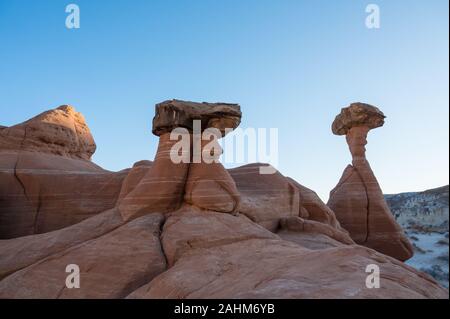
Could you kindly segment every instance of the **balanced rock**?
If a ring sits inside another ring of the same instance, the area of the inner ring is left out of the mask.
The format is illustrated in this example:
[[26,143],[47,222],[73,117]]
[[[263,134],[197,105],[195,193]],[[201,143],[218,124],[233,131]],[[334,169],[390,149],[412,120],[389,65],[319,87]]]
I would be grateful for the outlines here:
[[[222,165],[218,161],[219,153],[206,155],[214,157],[211,162],[204,161],[204,148],[208,143],[201,140],[201,134],[204,130],[213,128],[218,132],[216,138],[219,138],[238,126],[240,122],[241,114],[239,105],[219,103],[200,103],[171,100],[156,105],[155,116],[153,120],[153,133],[160,138],[158,149],[154,162],[146,174],[133,189],[127,195],[120,199],[118,207],[124,219],[129,220],[144,214],[157,212],[166,213],[177,210],[184,201],[201,208],[221,211],[227,213],[236,213],[239,205],[239,194],[232,178]],[[184,141],[188,143],[181,149],[183,160],[175,161],[173,155],[178,152],[177,144]],[[198,149],[200,161],[195,161],[195,143],[201,144]],[[172,132],[178,129],[176,137],[181,137],[181,142],[176,138],[172,138]],[[195,132],[195,120],[199,121],[199,132]]]
[[158,136],[163,134],[172,132],[173,129],[180,127],[188,129],[192,132],[193,128],[193,120],[200,120],[202,131],[209,127],[214,127],[224,132],[226,128],[234,129],[239,126],[242,115],[239,104],[221,103],[201,103],[177,100],[169,100],[155,105],[155,116],[153,120],[153,133]]
[[403,261],[412,257],[413,249],[403,231],[394,218],[389,209],[377,180],[365,156],[365,147],[369,130],[383,125],[385,116],[378,108],[363,103],[355,103],[342,110],[333,123],[332,127],[333,133],[339,135],[346,134],[346,138],[353,159],[352,164],[348,166],[336,187],[331,191],[328,205],[335,213],[341,225],[348,231],[355,242],[396,258]]
[[364,103],[356,102],[358,103],[353,103],[348,107],[342,109],[340,114],[336,116],[335,120],[332,124],[332,132],[336,135],[345,135],[354,127],[367,127],[368,129],[372,129],[380,127],[384,125],[385,115],[377,107]]
[[[23,148],[6,136],[0,149],[0,287],[0,298],[416,298],[448,298],[448,291],[439,286],[432,278],[383,253],[398,257],[399,251],[395,235],[403,235],[375,205],[375,215],[361,221],[356,229],[370,220],[370,242],[361,241],[374,249],[358,245],[356,238],[365,238],[366,232],[349,233],[343,226],[347,219],[340,207],[348,208],[346,200],[363,213],[352,212],[355,221],[366,211],[358,209],[364,196],[382,205],[372,189],[364,184],[370,176],[355,159],[362,160],[365,126],[350,127],[347,133],[356,165],[352,165],[335,197],[340,218],[311,190],[278,172],[268,175],[259,173],[260,164],[252,164],[227,171],[217,160],[221,149],[209,150],[210,140],[204,140],[194,146],[195,125],[188,120],[200,120],[200,133],[206,133],[209,128],[217,129],[213,135],[217,140],[240,123],[240,111],[237,106],[175,101],[170,101],[157,108],[154,131],[160,140],[155,162],[143,161],[135,163],[132,168],[113,173],[104,170],[87,159],[74,156],[76,151],[53,153],[54,146],[45,144],[35,148]],[[181,129],[181,140],[188,140],[192,146],[185,149],[187,162],[174,162],[171,156],[179,141],[170,139],[171,129]],[[381,289],[368,289],[366,267],[370,264],[379,265],[381,274]],[[67,265],[78,264],[80,271],[80,289],[66,288]],[[203,156],[201,161],[194,161],[193,148],[199,149]],[[345,193],[346,187],[357,187]]]

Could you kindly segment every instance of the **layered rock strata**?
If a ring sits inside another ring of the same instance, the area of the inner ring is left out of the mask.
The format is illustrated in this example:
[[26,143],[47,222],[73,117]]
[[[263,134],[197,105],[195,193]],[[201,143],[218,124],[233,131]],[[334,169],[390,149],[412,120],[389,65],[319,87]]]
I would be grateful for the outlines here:
[[401,228],[394,219],[384,198],[382,191],[365,155],[368,131],[383,125],[385,116],[380,110],[373,106],[361,103],[354,103],[343,109],[333,122],[332,130],[335,135],[346,135],[346,140],[352,156],[352,165],[347,166],[337,186],[331,191],[328,205],[335,213],[341,225],[348,231],[355,242],[374,249],[403,261],[409,259],[413,254],[412,246]]
[[69,226],[115,206],[122,182],[127,174],[127,170],[115,173],[106,171],[89,160],[97,147],[83,116],[70,106],[65,105],[41,114],[20,124],[0,129],[0,239],[5,239],[48,232]]
[[[227,213],[237,213],[240,199],[239,193],[233,180],[229,174],[218,160],[220,153],[217,147],[212,149],[213,154],[209,154],[205,149],[211,141],[202,139],[202,133],[208,129],[215,129],[217,139],[239,125],[241,116],[240,107],[236,104],[214,103],[200,103],[171,100],[156,105],[152,132],[160,138],[157,154],[151,168],[132,191],[121,199],[118,207],[124,219],[129,220],[138,216],[154,212],[167,213],[178,209],[184,201],[200,208],[215,210]],[[183,141],[188,143],[179,149],[177,145]],[[174,160],[174,155],[181,155],[181,161]],[[186,154],[173,154],[179,151]],[[198,131],[194,130],[198,123]],[[195,145],[201,146],[195,150]]]
[[[240,108],[234,105],[185,102],[173,100],[164,102],[157,107],[153,131],[161,138],[155,162],[139,161],[132,168],[115,173],[106,172],[85,158],[74,158],[75,150],[58,155],[49,152],[54,146],[43,146],[43,150],[14,148],[0,149],[1,190],[0,217],[5,223],[1,229],[8,239],[0,239],[0,298],[448,298],[448,292],[427,275],[373,249],[358,245],[341,225],[334,212],[311,190],[278,172],[270,175],[260,175],[260,164],[252,164],[226,171],[216,160],[222,151],[218,148],[211,150],[207,139],[186,150],[188,162],[176,164],[170,157],[179,140],[170,140],[170,131],[175,128],[183,129],[179,138],[195,142],[194,118],[200,121],[200,133],[215,127],[215,138],[220,138],[240,122]],[[371,289],[366,286],[368,264],[379,265],[381,289]],[[78,265],[80,272],[80,288],[71,289],[66,286],[68,265]],[[206,156],[194,162],[194,146]],[[389,251],[390,241],[379,241],[384,245],[374,249]],[[37,206],[39,223],[28,221],[29,216],[35,216]],[[8,169],[17,157],[21,157],[16,169]],[[355,193],[347,193],[348,200],[353,201]],[[40,200],[34,203],[35,194],[40,194]],[[50,205],[56,209],[50,214],[47,209]]]

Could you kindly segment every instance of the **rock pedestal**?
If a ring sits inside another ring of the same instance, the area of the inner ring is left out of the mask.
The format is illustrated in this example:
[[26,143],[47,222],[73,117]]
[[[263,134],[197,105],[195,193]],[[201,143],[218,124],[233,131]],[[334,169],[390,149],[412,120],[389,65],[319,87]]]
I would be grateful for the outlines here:
[[[126,221],[150,213],[166,213],[174,211],[181,207],[183,201],[203,209],[207,209],[225,213],[237,213],[240,197],[234,181],[229,174],[218,160],[219,154],[205,154],[204,149],[211,141],[200,140],[202,133],[207,129],[215,129],[216,138],[221,138],[230,130],[234,129],[240,124],[241,113],[239,105],[222,103],[199,103],[174,100],[170,100],[156,105],[152,132],[160,138],[158,150],[153,164],[147,173],[133,190],[119,201],[119,210]],[[185,159],[180,161],[175,161],[171,156],[180,150],[188,155],[182,154]],[[188,145],[183,148],[178,148],[177,144],[187,140]],[[177,129],[176,138],[171,138],[171,133]],[[199,149],[194,148],[195,143],[199,143]],[[205,157],[212,159],[212,161],[205,161]]]
[[183,200],[184,189],[189,167],[189,163],[173,163],[170,157],[170,153],[171,149],[177,141],[170,140],[170,133],[163,133],[160,137],[157,153],[154,162],[146,174],[132,191],[121,200],[118,207],[124,220],[130,220],[149,213],[166,213],[175,210],[179,208]]
[[[153,131],[160,139],[155,162],[139,161],[131,168],[116,173],[105,171],[88,160],[93,151],[88,134],[78,134],[82,122],[67,129],[66,124],[72,122],[75,112],[65,107],[43,113],[31,127],[29,121],[10,128],[0,128],[0,298],[264,298],[448,298],[448,292],[427,275],[375,250],[354,243],[355,237],[363,244],[401,259],[408,253],[407,248],[402,250],[403,234],[388,213],[376,180],[364,156],[367,129],[380,124],[380,115],[366,116],[371,109],[358,113],[351,109],[337,128],[346,134],[354,159],[332,196],[333,204],[340,220],[351,230],[353,239],[340,224],[332,210],[311,190],[278,172],[260,175],[260,162],[226,171],[217,160],[222,150],[211,146],[208,137],[198,144],[195,134],[210,133],[209,127],[217,129],[210,137],[220,138],[240,123],[239,105],[168,101],[157,105]],[[379,265],[381,275],[381,289],[368,289],[366,267],[370,264]],[[77,265],[80,272],[80,288],[70,289],[65,284],[72,274],[67,272],[67,265]],[[173,156],[179,142],[184,140],[191,144],[180,153],[186,156],[187,162],[174,161]],[[174,140],[169,139],[173,128],[179,128],[182,133]],[[369,125],[353,125],[356,117]],[[41,131],[21,130],[23,126],[37,128]],[[46,143],[34,136],[47,136]],[[199,161],[194,149],[203,153]],[[65,142],[58,146],[53,141]],[[49,118],[53,123],[47,128]]]
[[[240,201],[240,195],[238,190],[234,181],[228,172],[218,160],[219,154],[219,145],[214,149],[211,152],[216,154],[209,154],[209,152],[205,152],[205,148],[211,141],[201,141],[201,147],[203,155],[200,163],[192,163],[189,168],[189,175],[186,183],[185,194],[185,201],[190,204],[199,208],[211,210],[219,212],[236,214],[238,210]],[[205,157],[210,159],[205,163]]]
[[335,213],[342,227],[346,229],[356,243],[369,247],[403,261],[412,257],[413,249],[407,238],[395,220],[384,198],[382,191],[365,155],[365,147],[369,130],[383,125],[385,116],[379,109],[370,105],[361,103],[355,103],[342,110],[333,123],[332,128],[334,135],[345,135],[352,157],[352,165],[347,166],[337,186],[331,191],[328,205]]

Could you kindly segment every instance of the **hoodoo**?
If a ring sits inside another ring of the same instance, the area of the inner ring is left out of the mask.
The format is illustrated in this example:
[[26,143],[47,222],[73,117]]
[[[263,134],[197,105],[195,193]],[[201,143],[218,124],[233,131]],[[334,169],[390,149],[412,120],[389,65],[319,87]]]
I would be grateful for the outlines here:
[[348,165],[336,187],[331,191],[328,205],[335,213],[341,225],[348,231],[356,243],[369,247],[403,261],[412,257],[413,249],[407,238],[395,220],[385,200],[378,182],[365,156],[368,132],[372,129],[383,126],[385,115],[377,108],[368,104],[360,103],[354,103],[347,107],[343,108],[332,124],[332,132],[337,135],[346,135],[346,140],[352,156],[352,165]]
[[[191,147],[194,134],[201,134],[205,129],[213,128],[220,132],[218,138],[239,125],[241,117],[240,106],[236,104],[216,103],[199,103],[176,100],[169,100],[156,105],[152,132],[160,138],[159,145],[155,160],[152,166],[133,191],[121,200],[118,207],[124,219],[129,220],[144,214],[155,212],[166,213],[178,209],[184,201],[192,205],[205,209],[210,209],[228,213],[237,213],[240,197],[234,181],[218,159],[219,154],[209,154],[215,159],[211,162],[205,161],[203,156],[197,156],[201,159],[200,164],[192,160],[193,156],[203,154],[203,149],[206,144],[203,140],[197,153]],[[178,139],[171,138],[171,133],[178,128],[182,129],[176,134],[189,141],[188,161],[174,162],[170,154],[177,150],[176,146]],[[198,121],[200,125],[200,132],[194,132],[194,121]]]
[[[155,161],[143,160],[120,172],[108,172],[88,160],[95,150],[88,130],[70,108],[64,107],[47,112],[25,125],[27,133],[20,127],[0,128],[0,239],[0,274],[0,298],[245,298],[448,298],[448,292],[427,275],[385,254],[404,260],[410,256],[409,245],[400,228],[390,216],[375,178],[364,156],[365,139],[368,129],[382,125],[384,117],[376,108],[359,104],[343,111],[336,121],[335,133],[346,134],[354,160],[329,201],[335,212],[322,202],[316,193],[277,171],[273,174],[260,174],[260,163],[226,170],[218,160],[221,150],[208,148],[211,141],[204,139],[194,147],[195,134],[202,134],[216,140],[238,126],[241,118],[240,105],[219,103],[199,103],[171,100],[156,105],[152,131],[160,139]],[[368,264],[379,265],[381,273],[381,289],[371,289],[366,286]],[[79,267],[80,285],[76,290],[66,287],[67,266],[73,264]],[[175,145],[183,140],[188,141],[186,161],[173,161]],[[194,160],[194,148],[202,153],[199,160]],[[178,138],[171,139],[171,131],[178,129]]]

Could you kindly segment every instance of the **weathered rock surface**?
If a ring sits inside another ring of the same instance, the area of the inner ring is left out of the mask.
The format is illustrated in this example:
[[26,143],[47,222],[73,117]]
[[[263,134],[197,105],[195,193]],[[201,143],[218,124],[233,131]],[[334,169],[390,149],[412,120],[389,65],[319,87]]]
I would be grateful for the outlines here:
[[[0,281],[0,298],[123,298],[131,292],[161,273],[166,269],[166,262],[160,246],[159,236],[160,228],[163,218],[162,214],[150,214],[137,219],[93,240],[87,241],[58,253],[52,255],[30,266],[20,270]],[[66,284],[66,265],[75,264],[80,267],[80,287],[76,289],[67,289]]]
[[121,188],[122,182],[128,171],[113,173],[103,169],[89,160],[96,148],[94,141],[82,115],[70,106],[62,106],[56,109],[48,111],[20,124],[2,129],[0,133],[0,239],[5,239],[47,232],[63,228],[77,223],[89,217],[114,207]]
[[[217,138],[222,137],[227,129],[234,129],[239,125],[241,116],[240,108],[238,104],[210,103],[198,103],[175,100],[171,100],[156,105],[155,114],[153,121],[153,133],[160,138],[158,149],[154,163],[145,176],[141,178],[131,191],[128,182],[124,191],[128,195],[120,197],[119,208],[125,221],[155,211],[165,213],[176,210],[181,207],[183,201],[201,208],[217,210],[226,213],[236,213],[239,207],[240,197],[234,182],[218,160],[220,154],[212,148],[212,152],[218,154],[204,154],[204,148],[211,142],[202,140],[200,135],[206,128],[214,128],[219,130]],[[189,146],[181,148],[182,156],[180,161],[175,161],[174,156],[180,150],[177,148],[178,142],[188,141]],[[179,131],[180,141],[173,139],[171,134],[174,129],[187,129],[183,132]],[[199,131],[195,132],[195,119],[200,121]],[[203,156],[207,156],[213,161],[205,161]],[[199,150],[192,146],[199,142]],[[139,173],[135,172],[136,177],[139,177]],[[193,141],[198,137],[200,141]],[[200,161],[194,160],[199,157]]]
[[[191,163],[189,167],[189,173],[186,181],[184,198],[185,202],[200,208],[226,213],[230,213],[234,214],[238,212],[240,207],[240,195],[235,183],[229,173],[218,160],[221,152],[213,148],[210,152],[218,154],[209,154],[207,160],[211,162],[205,162],[203,158],[199,163]],[[210,141],[201,141],[202,154],[203,152]]]
[[127,173],[126,171],[114,173],[102,169],[89,161],[69,158],[50,154],[26,151],[0,150],[0,239],[10,238],[48,232],[75,224],[85,219],[115,206],[121,187],[122,182]]
[[[0,149],[0,298],[165,298],[448,298],[448,292],[428,276],[374,250],[358,245],[359,233],[352,232],[352,223],[347,224],[343,212],[338,216],[311,190],[277,172],[268,175],[259,173],[260,164],[248,165],[227,171],[219,162],[175,163],[170,158],[172,147],[177,141],[170,141],[170,128],[186,128],[185,137],[192,141],[193,133],[189,121],[200,119],[202,131],[208,128],[219,128],[218,138],[226,133],[225,128],[236,128],[242,113],[237,105],[168,101],[157,107],[153,130],[160,140],[155,162],[139,161],[132,168],[115,173],[106,171],[89,161],[80,144],[67,143],[59,150],[47,139],[44,144],[29,143],[34,147],[23,148],[6,139],[8,147]],[[344,180],[335,191],[336,209],[348,208],[349,200],[353,208],[383,210],[375,188],[366,188],[366,183],[374,180],[364,161],[365,134],[369,130],[353,117],[358,126],[345,128],[355,163],[346,171]],[[368,234],[360,229],[367,224],[371,241],[363,244],[398,257],[402,231],[382,214],[365,214],[363,210],[350,216],[365,216],[355,224],[363,236]],[[76,263],[81,269],[80,289],[66,289],[66,266]],[[377,264],[381,271],[381,289],[366,289],[367,264]],[[64,109],[42,113],[57,114],[73,111]],[[200,151],[208,150],[203,142]],[[0,128],[0,139],[3,131],[9,128]],[[219,153],[210,154],[214,160]]]
[[153,133],[159,136],[170,132],[174,129],[180,127],[185,128],[192,132],[193,128],[193,120],[200,120],[201,124],[201,131],[209,127],[213,127],[223,131],[225,128],[236,129],[240,123],[242,113],[238,104],[222,103],[201,103],[177,100],[168,100],[156,105],[155,110],[155,116],[153,120]]
[[365,146],[367,142],[367,134],[370,129],[384,125],[384,116],[377,108],[364,104],[357,103],[343,109],[333,124],[333,133],[338,134],[346,134],[346,138],[353,159],[352,164],[346,168],[337,186],[331,191],[328,205],[335,213],[342,227],[349,231],[350,235],[356,243],[366,246],[403,261],[409,259],[413,254],[413,248],[400,226],[396,222],[389,209],[377,180],[365,156]]
[[239,212],[245,215],[253,221],[263,226],[272,231],[276,231],[281,217],[298,216],[300,211],[300,198],[299,191],[282,175],[278,171],[274,174],[259,174],[259,170],[260,164],[250,164],[244,166],[229,170],[231,176],[235,182],[241,197]]
[[[276,238],[267,230],[253,227],[235,216],[205,213],[200,214],[194,213],[194,219],[188,214],[180,213],[172,222],[170,217],[163,231],[163,246],[170,248],[170,255],[175,262],[173,266],[150,282],[130,294],[127,298],[446,298],[447,292],[428,277],[402,263],[364,247],[343,245],[336,248],[311,250],[294,243]],[[382,273],[381,283],[382,289],[367,289],[365,283],[367,275],[365,269],[368,264],[379,264]]]
[[190,163],[175,163],[171,160],[170,155],[171,149],[177,142],[170,139],[170,132],[160,136],[158,150],[154,162],[137,184],[132,190],[127,190],[128,194],[122,197],[118,204],[118,208],[121,213],[124,220],[130,220],[146,214],[156,212],[167,213],[178,209],[183,202],[184,191]]
[[396,194],[385,194],[385,198],[396,220],[402,228],[411,228],[409,229],[430,232],[449,232],[449,185],[420,192],[412,192]]
[[101,236],[115,229],[124,223],[117,209],[112,209],[94,216],[74,225],[55,231],[42,234],[26,236],[7,240],[0,240],[0,279],[16,271],[31,265],[51,255],[58,253],[71,247]]
[[58,155],[74,158],[89,160],[96,149],[96,145],[88,127],[85,122],[84,117],[71,106],[67,105],[63,105],[53,110],[47,111],[25,122],[11,127],[7,127],[0,130],[0,150],[25,150]]
[[281,219],[280,224],[281,230],[289,232],[295,232],[307,234],[310,233],[317,234],[321,234],[325,235],[330,238],[344,244],[349,245],[355,244],[347,232],[343,230],[337,229],[326,224],[310,220],[306,220],[302,218],[298,217],[290,217]]
[[349,106],[345,108],[342,108],[341,113],[337,115],[332,125],[332,132],[337,135],[346,135],[351,128],[361,126],[366,127],[372,129],[383,126],[384,122],[385,116],[379,109],[371,105],[364,103],[356,102],[358,103],[353,103]]
[[182,255],[192,249],[201,248],[206,248],[254,238],[263,238],[274,239],[279,237],[251,221],[243,215],[235,216],[228,214],[222,214],[217,212],[201,210],[193,206],[186,206],[169,216],[164,225],[162,239],[162,243],[169,265],[173,265]]
[[430,275],[444,287],[448,289],[449,285],[449,185],[445,186],[418,192],[411,192],[385,195],[386,200],[396,220],[405,231],[414,248],[414,256],[405,263]]
[[272,174],[260,174],[259,171],[261,164],[250,164],[229,170],[230,175],[234,180],[241,197],[239,212],[245,215],[255,222],[263,226],[272,231],[276,231],[282,218],[299,216],[305,219],[321,222],[336,228],[341,229],[340,225],[331,209],[325,205],[315,192],[284,176],[279,172]]

